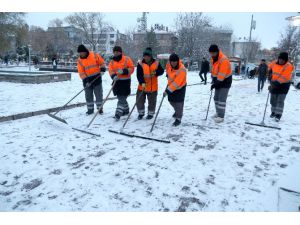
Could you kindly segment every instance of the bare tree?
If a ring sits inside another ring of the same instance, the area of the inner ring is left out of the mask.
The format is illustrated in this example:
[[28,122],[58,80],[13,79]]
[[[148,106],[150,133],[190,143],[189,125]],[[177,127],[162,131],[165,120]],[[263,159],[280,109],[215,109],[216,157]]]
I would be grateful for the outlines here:
[[9,12],[0,12],[0,53],[2,52],[3,53],[9,50],[12,50],[12,41],[15,40],[20,28],[25,28],[26,24],[24,19],[25,13]]
[[56,18],[52,20],[48,23],[48,27],[62,27],[63,23],[63,20],[59,19],[60,18]]
[[297,27],[289,25],[289,26],[286,27],[285,33],[281,34],[281,38],[279,42],[278,43],[278,47],[280,51],[285,51],[289,53],[290,58],[294,61],[296,60],[296,58],[300,53],[300,43],[299,45],[300,39],[300,30],[298,31],[297,32]]
[[210,18],[203,16],[203,14],[201,13],[197,13],[193,12],[191,13],[180,13],[178,14],[176,19],[175,20],[175,25],[178,35],[178,53],[182,56],[188,57],[192,59],[197,57],[199,48],[198,47],[199,37],[202,36],[203,31],[207,28],[212,27],[211,20]]
[[82,30],[86,42],[90,45],[91,45],[93,50],[96,50],[96,48],[99,43],[103,30],[107,25],[108,24],[104,22],[104,17],[102,13],[74,13],[66,18],[66,22],[71,25]]

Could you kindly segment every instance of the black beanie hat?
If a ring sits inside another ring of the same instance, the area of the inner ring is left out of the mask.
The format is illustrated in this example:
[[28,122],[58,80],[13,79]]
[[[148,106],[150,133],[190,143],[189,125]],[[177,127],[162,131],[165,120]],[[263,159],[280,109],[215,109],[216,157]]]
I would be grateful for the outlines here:
[[281,59],[287,62],[288,60],[288,53],[286,52],[281,52],[278,57],[278,59]]
[[121,52],[122,54],[122,48],[120,46],[116,46],[113,48],[113,52],[118,51],[116,52]]
[[177,54],[176,53],[172,53],[169,58],[169,61],[172,62],[176,61],[179,62],[179,58]]
[[217,45],[214,44],[209,47],[209,52],[219,52],[219,49]]
[[147,56],[145,55],[150,56],[152,57],[153,56],[152,49],[151,47],[147,47],[143,53],[143,56]]
[[78,53],[82,52],[86,52],[89,53],[88,49],[82,44],[80,46],[79,44],[77,51]]

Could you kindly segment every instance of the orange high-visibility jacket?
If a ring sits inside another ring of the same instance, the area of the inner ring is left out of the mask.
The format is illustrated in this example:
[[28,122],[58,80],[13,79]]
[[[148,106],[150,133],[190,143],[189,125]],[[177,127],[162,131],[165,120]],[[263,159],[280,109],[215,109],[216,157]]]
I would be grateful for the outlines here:
[[167,88],[171,93],[182,88],[186,85],[186,76],[187,74],[186,69],[181,61],[180,63],[179,61],[179,68],[175,70],[176,69],[173,69],[169,62],[168,62],[166,66],[166,70],[168,77],[168,86]]
[[271,62],[269,66],[269,69],[272,70],[272,76],[271,81],[275,82],[276,81],[277,81],[282,84],[283,83],[288,83],[291,81],[292,77],[292,73],[294,68],[292,64],[288,62],[286,64],[282,65],[277,64],[276,62]]
[[[158,91],[158,78],[155,74],[159,64],[158,60],[157,60],[149,66],[147,63],[143,63],[140,59],[138,62],[141,66],[143,68],[144,78],[146,86],[144,91],[147,92],[153,92]],[[142,91],[143,90],[142,85],[139,84],[138,86],[138,90]]]
[[78,58],[77,65],[79,75],[81,79],[83,79],[89,76],[100,74],[100,67],[105,67],[105,63],[102,57],[97,53],[90,51],[88,57],[85,59]]
[[226,55],[225,56],[221,50],[219,53],[219,55],[218,59],[214,64],[212,58],[211,60],[211,64],[212,66],[211,73],[213,77],[217,78],[217,80],[222,81],[227,78],[231,76],[232,71],[230,62]]
[[[112,60],[110,61],[109,66],[109,73],[111,77],[114,74],[116,74],[120,80],[128,80],[130,79],[132,74],[134,71],[134,66],[133,62],[130,57],[123,55],[120,61],[119,62]],[[126,67],[129,70],[129,74],[127,75],[123,75],[122,72]]]

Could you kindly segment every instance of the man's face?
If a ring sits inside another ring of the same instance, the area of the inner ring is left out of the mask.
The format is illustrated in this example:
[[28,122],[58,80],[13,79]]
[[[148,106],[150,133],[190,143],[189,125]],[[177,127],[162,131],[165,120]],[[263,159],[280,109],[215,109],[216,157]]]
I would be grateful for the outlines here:
[[171,61],[170,63],[173,68],[175,68],[178,64],[178,62],[176,61]]
[[87,55],[87,53],[85,52],[80,52],[79,54],[81,58],[85,58]]
[[278,59],[279,64],[282,65],[286,63],[286,61],[282,59]]
[[264,64],[265,62],[266,61],[261,61],[261,64]]
[[113,53],[115,57],[116,57],[122,54],[122,53],[118,51],[114,51]]
[[151,61],[151,57],[148,55],[146,55],[143,57],[146,63],[149,63]]
[[217,56],[218,54],[218,52],[209,52],[210,56],[213,58]]

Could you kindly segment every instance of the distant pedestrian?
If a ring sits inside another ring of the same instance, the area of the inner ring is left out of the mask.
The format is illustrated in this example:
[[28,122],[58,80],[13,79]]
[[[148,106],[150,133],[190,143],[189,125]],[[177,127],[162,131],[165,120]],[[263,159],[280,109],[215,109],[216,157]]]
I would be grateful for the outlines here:
[[56,57],[53,57],[52,61],[53,71],[57,71],[57,69],[58,61]]
[[258,92],[259,94],[262,90],[264,86],[264,84],[266,80],[268,72],[268,67],[266,63],[266,60],[264,59],[262,59],[260,64],[257,70],[256,74],[258,74]]
[[[208,84],[207,83],[207,74],[209,71],[210,65],[208,61],[205,57],[203,57],[201,65],[201,69],[199,75],[201,79],[201,82],[204,82],[204,85]],[[202,75],[202,74],[204,74],[204,79]]]

